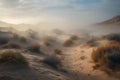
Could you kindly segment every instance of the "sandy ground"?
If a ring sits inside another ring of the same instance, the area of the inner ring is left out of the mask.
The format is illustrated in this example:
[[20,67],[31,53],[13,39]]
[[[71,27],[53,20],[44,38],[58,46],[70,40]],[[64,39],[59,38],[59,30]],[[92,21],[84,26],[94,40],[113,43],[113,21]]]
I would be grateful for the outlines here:
[[[63,47],[61,48],[63,53],[60,55],[59,56],[62,62],[62,66],[60,70],[56,70],[49,66],[43,63],[42,60],[44,56],[45,55],[31,53],[29,52],[23,52],[23,54],[27,59],[29,62],[29,66],[27,67],[22,67],[10,65],[6,64],[0,65],[0,80],[120,80],[120,78],[118,78],[112,77],[108,75],[104,72],[99,70],[93,70],[93,67],[91,66],[95,65],[92,63],[91,57],[91,53],[94,48],[90,47],[85,47],[78,45],[80,46],[68,47]],[[52,51],[52,48],[51,49]]]
[[71,73],[70,77],[75,80],[120,80],[120,78],[111,77],[104,72],[99,70],[93,70],[93,66],[94,64],[92,62],[91,57],[91,53],[94,48],[83,47],[77,46],[79,47],[74,47],[70,48],[67,50],[66,51],[64,55],[65,57],[63,61],[65,69],[69,71]]
[[26,67],[22,66],[12,65],[8,63],[2,64],[0,66],[0,80],[69,80],[63,72],[59,71],[56,70],[49,66],[45,64],[40,60],[42,60],[44,56],[39,54],[35,54],[28,52],[27,53],[23,53],[24,57],[25,56],[29,62],[29,66],[24,66]]

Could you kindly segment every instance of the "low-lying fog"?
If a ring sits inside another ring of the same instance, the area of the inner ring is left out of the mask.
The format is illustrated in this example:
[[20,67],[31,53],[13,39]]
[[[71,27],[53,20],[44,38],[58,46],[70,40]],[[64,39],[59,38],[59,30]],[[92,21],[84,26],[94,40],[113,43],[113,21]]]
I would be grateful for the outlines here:
[[83,34],[87,34],[97,36],[98,35],[102,35],[112,33],[119,33],[120,29],[119,26],[114,26],[116,25],[112,26],[114,25],[110,26],[112,25],[105,25],[107,26],[103,25],[102,26],[96,25],[83,26],[75,27],[54,27],[48,26],[50,27],[46,26],[48,27],[44,26],[32,25],[24,25],[22,28],[22,25],[18,27],[13,27],[21,31],[25,31],[29,29],[31,29],[41,34],[41,35],[44,34],[49,34],[49,36],[51,31],[57,32],[58,30],[58,34],[61,30],[61,33],[72,34],[79,35],[79,36]]

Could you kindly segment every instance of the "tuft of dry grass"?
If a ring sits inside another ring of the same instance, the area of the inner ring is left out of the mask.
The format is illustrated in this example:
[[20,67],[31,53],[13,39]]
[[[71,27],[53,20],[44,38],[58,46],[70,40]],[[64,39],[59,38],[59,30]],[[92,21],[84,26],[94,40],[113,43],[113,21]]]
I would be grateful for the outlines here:
[[95,37],[90,39],[85,43],[85,44],[91,47],[95,47],[99,45],[99,43],[97,41]]
[[9,42],[6,44],[0,47],[2,47],[2,48],[15,49],[22,49],[22,47],[19,43],[10,41],[11,42]]
[[6,50],[2,52],[0,52],[0,63],[10,63],[19,64],[20,65],[21,64],[28,65],[28,61],[27,60],[20,52],[13,50]]
[[18,38],[20,39],[20,42],[26,43],[27,42],[27,38],[26,38],[22,36],[23,37]]
[[80,58],[81,60],[85,60],[87,58],[85,56],[81,56]]
[[57,54],[61,55],[62,54],[62,50],[58,49],[56,49],[55,48],[54,53]]
[[30,50],[32,52],[40,53],[40,45],[36,43],[32,43],[28,48],[28,50]]
[[58,67],[61,63],[60,59],[56,56],[54,55],[48,55],[50,56],[46,56],[43,61],[44,63],[54,68],[54,69],[58,69]]
[[0,37],[0,45],[2,45],[8,43],[10,39],[8,38],[6,38]]
[[59,29],[55,29],[53,30],[52,30],[55,34],[60,35],[65,34],[65,32]]
[[78,37],[79,36],[73,35],[71,35],[63,44],[63,46],[68,47],[73,45],[76,39],[77,41]]
[[79,37],[75,35],[71,35],[70,38],[72,40],[77,40],[78,38]]
[[98,47],[95,51],[94,49],[91,56],[93,61],[94,61],[95,65],[96,66],[102,69],[102,70],[109,71],[107,70],[114,71],[120,71],[119,67],[120,69],[120,44],[116,42],[109,42],[111,43],[107,43],[106,45]]
[[120,34],[116,33],[112,33],[112,34],[105,35],[103,38],[114,41],[120,42]]
[[73,44],[73,40],[71,39],[66,40],[63,44],[63,46],[68,47],[72,45]]
[[44,41],[44,45],[46,46],[50,46],[52,44],[48,41]]
[[54,43],[54,38],[51,36],[46,36],[43,41],[45,41],[43,43],[45,44],[43,45],[50,46],[53,41]]

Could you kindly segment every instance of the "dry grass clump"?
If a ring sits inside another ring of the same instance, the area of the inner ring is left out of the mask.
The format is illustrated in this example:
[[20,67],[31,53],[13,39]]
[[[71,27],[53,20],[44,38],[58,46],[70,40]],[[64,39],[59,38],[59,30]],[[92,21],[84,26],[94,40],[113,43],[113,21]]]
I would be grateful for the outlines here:
[[28,62],[24,56],[19,52],[14,50],[6,50],[2,52],[0,52],[0,63],[8,63],[21,64],[27,65],[28,63]]
[[91,47],[94,47],[98,45],[98,43],[97,42],[93,40],[90,40],[85,43]]
[[28,50],[30,50],[32,52],[40,53],[40,45],[36,43],[31,44],[28,48]]
[[20,34],[13,33],[13,39],[16,41],[23,42],[21,43],[26,43],[27,41],[27,37],[19,35]]
[[80,58],[81,60],[85,60],[86,58],[86,56],[81,56]]
[[63,44],[63,46],[68,47],[72,45],[73,45],[73,40],[71,39],[66,40]]
[[18,39],[19,37],[19,35],[17,33],[13,33],[13,39]]
[[54,52],[56,54],[60,54],[61,55],[62,54],[62,50],[58,49],[55,49]]
[[46,36],[43,41],[45,41],[43,43],[45,44],[43,45],[50,46],[53,41],[54,43],[54,38],[51,36]]
[[95,47],[99,45],[98,41],[97,43],[97,38],[96,37],[92,37],[92,38],[87,41],[86,41],[85,45],[92,47]]
[[44,45],[46,46],[50,46],[52,44],[48,41],[44,41]]
[[61,63],[60,59],[56,56],[54,55],[48,55],[50,56],[46,56],[43,61],[44,63],[54,68],[54,69],[58,69],[58,67]]
[[2,45],[8,43],[10,39],[8,38],[0,37],[0,45]]
[[71,35],[70,38],[72,40],[77,40],[78,38],[79,37],[75,35]]
[[38,32],[35,31],[31,29],[29,29],[25,32],[27,32],[29,38],[36,39],[38,38]]
[[23,37],[18,38],[20,39],[20,42],[26,43],[27,42],[27,38]]
[[63,46],[68,47],[73,45],[76,39],[77,41],[78,37],[75,35],[73,35],[69,37],[63,44]]
[[65,32],[59,29],[54,29],[53,32],[58,35],[66,34],[65,33]]
[[120,42],[120,34],[114,33],[113,34],[109,34],[103,37],[104,38],[106,39],[115,41]]
[[101,69],[107,71],[120,71],[120,44],[116,42],[111,42],[109,43],[104,46],[99,47],[95,50],[93,50],[92,55],[91,54],[92,59],[96,65],[94,65]]
[[10,41],[11,42],[9,42],[6,44],[0,47],[2,47],[2,48],[15,49],[22,49],[22,47],[19,43]]

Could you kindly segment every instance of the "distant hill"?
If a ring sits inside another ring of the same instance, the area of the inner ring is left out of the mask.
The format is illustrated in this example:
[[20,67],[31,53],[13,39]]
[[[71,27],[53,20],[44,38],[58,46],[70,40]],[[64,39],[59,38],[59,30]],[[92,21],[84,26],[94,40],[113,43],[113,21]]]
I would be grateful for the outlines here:
[[103,34],[116,33],[120,33],[120,16],[114,16],[116,17],[112,17],[112,18],[98,23],[88,26],[88,29],[87,29],[92,35],[96,35],[101,34],[99,35]]
[[13,27],[15,25],[13,24],[1,21],[0,22],[0,27]]
[[30,28],[34,28],[34,26],[29,24],[23,24],[25,23],[21,24],[13,24],[2,21],[0,21],[0,30],[4,30],[2,29],[7,30],[5,29],[9,30],[7,29],[13,29],[14,28],[20,30],[26,30]]
[[120,16],[115,16],[117,17],[114,17],[110,19],[97,24],[98,25],[115,25],[120,26]]

